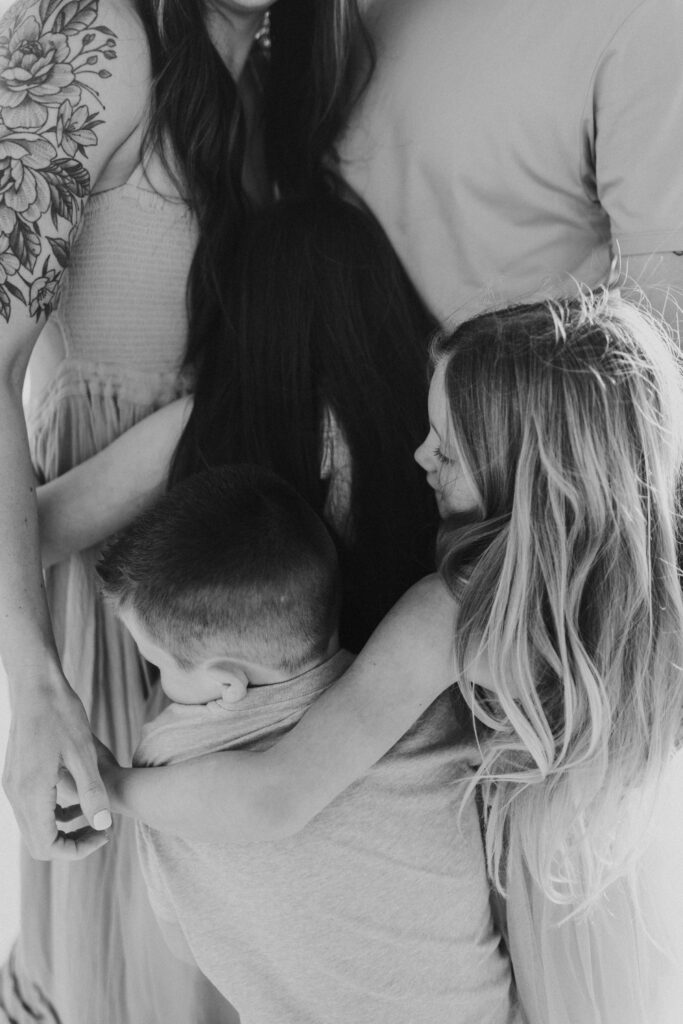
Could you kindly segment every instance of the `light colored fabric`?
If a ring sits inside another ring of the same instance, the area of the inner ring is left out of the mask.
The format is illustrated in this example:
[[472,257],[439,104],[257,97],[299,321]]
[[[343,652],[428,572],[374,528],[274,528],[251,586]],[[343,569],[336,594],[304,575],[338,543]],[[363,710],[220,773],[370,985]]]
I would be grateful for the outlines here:
[[[189,842],[139,826],[141,857],[155,907],[161,918],[178,923],[199,965],[238,1008],[243,1024],[506,1024],[519,1019],[510,1002],[510,973],[492,926],[478,819],[472,802],[457,823],[468,751],[462,745],[449,694],[443,695],[389,754],[294,837],[279,842],[224,845]],[[314,699],[343,671],[350,659],[343,651],[319,668],[287,682],[250,689],[243,703],[171,706],[147,727],[135,763],[163,764],[237,746],[261,750],[294,725]]]
[[613,884],[588,913],[566,919],[572,908],[551,903],[539,891],[524,868],[513,845],[510,851],[508,875],[509,893],[507,912],[511,950],[520,996],[531,1024],[680,1024],[683,1014],[683,767],[683,754],[679,754],[670,768],[648,824],[646,845],[629,876]]
[[572,277],[592,285],[606,281],[616,244],[624,254],[683,250],[683,4],[674,0],[365,0],[368,23],[378,47],[377,71],[355,114],[341,149],[344,174],[381,220],[416,284],[437,315],[456,323],[486,308],[574,290]]
[[[196,240],[195,227],[187,209],[177,201],[128,184],[89,199],[58,313],[48,324],[37,346],[36,377],[44,383],[40,394],[32,396],[28,423],[33,459],[40,479],[50,479],[86,459],[144,416],[188,390],[179,370],[186,343],[185,283]],[[35,1021],[70,1024],[225,1024],[235,1015],[196,969],[177,964],[166,948],[148,904],[136,852],[132,823],[118,819],[114,836],[106,846],[80,863],[44,863],[22,856],[21,933],[12,958],[0,973],[0,1018],[21,1024]],[[97,595],[93,569],[96,552],[91,551],[58,565],[45,575],[56,640],[67,676],[84,703],[94,730],[123,763],[130,763],[144,721],[146,700],[156,688],[131,639]]]

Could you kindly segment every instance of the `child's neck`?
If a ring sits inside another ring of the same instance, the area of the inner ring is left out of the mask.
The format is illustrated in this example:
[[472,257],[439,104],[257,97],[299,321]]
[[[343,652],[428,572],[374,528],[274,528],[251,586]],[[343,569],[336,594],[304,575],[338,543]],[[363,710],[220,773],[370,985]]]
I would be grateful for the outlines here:
[[250,686],[259,686],[282,682],[294,677],[299,676],[318,667],[338,652],[340,648],[338,633],[335,631],[330,640],[327,648],[323,655],[315,657],[298,668],[295,673],[288,672],[280,666],[265,665],[251,663],[244,667]]

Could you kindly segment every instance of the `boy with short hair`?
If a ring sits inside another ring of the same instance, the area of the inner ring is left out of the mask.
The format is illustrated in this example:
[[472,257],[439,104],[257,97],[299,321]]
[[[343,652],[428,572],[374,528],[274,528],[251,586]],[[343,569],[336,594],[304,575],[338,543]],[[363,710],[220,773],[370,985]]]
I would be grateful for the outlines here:
[[[471,804],[458,819],[465,766],[452,749],[461,737],[447,695],[439,699],[392,751],[296,835],[276,842],[229,844],[191,842],[139,825],[140,851],[152,905],[175,952],[191,956],[222,993],[238,1008],[243,1024],[498,1024],[510,1020],[509,966],[492,925],[477,817]],[[242,465],[198,474],[172,490],[110,545],[98,569],[105,588],[144,655],[159,667],[162,687],[174,703],[145,728],[135,764],[161,765],[229,749],[264,749],[293,727],[314,700],[346,670],[352,657],[339,649],[336,632],[339,592],[336,550],[322,522],[292,488],[268,471]]]

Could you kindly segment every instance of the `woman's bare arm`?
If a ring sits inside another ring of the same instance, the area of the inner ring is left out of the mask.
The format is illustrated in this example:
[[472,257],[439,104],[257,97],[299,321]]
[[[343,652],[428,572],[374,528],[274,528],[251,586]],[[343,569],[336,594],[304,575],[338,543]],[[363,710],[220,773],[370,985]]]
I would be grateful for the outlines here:
[[115,811],[138,818],[162,831],[208,841],[241,842],[276,839],[296,832],[390,749],[440,693],[455,681],[453,646],[456,605],[440,580],[434,575],[413,586],[384,619],[350,669],[316,701],[293,730],[265,752],[228,752],[160,768],[119,769],[103,752],[101,765]]
[[150,75],[145,33],[129,5],[109,0],[24,0],[5,10],[0,21],[0,183],[0,479],[0,648],[14,710],[3,781],[29,849],[36,856],[81,856],[104,841],[102,835],[90,831],[70,840],[58,835],[54,819],[56,779],[60,770],[66,768],[75,780],[88,823],[93,826],[108,804],[83,706],[63,675],[55,647],[42,583],[34,483],[21,404],[22,385],[30,351],[56,300],[57,290],[88,195],[102,178],[114,157],[144,118]]
[[192,398],[179,399],[142,420],[100,452],[63,475],[37,489],[38,517],[43,567],[47,567],[75,552],[96,545],[127,525],[165,489],[172,457],[191,409]]

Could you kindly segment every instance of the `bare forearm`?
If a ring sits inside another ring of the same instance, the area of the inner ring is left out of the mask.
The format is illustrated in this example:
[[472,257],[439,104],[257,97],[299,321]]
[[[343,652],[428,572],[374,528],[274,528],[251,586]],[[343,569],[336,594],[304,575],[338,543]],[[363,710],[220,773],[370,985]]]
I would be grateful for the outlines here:
[[[123,166],[114,159],[145,116],[149,93],[150,73],[147,40],[131,4],[91,3],[87,20],[72,18],[68,37],[60,34],[60,68],[78,111],[87,116],[88,129],[75,153],[60,129],[58,107],[45,97],[21,111],[6,88],[0,99],[4,141],[11,147],[13,169],[3,186],[0,208],[11,235],[4,236],[3,279],[0,299],[0,649],[13,694],[14,712],[3,779],[5,788],[31,853],[39,857],[81,857],[106,841],[107,797],[97,771],[95,751],[84,707],[62,674],[54,645],[41,574],[34,486],[21,404],[21,390],[28,359],[42,327],[53,307],[71,245],[91,189],[116,185]],[[24,0],[10,7],[3,5],[0,31],[16,58],[20,56],[22,32],[29,25],[41,36],[35,45],[40,67],[59,20],[63,21],[70,4]],[[55,814],[56,782],[65,771],[73,778],[87,822],[98,835],[66,836],[57,829]],[[59,202],[48,180],[58,172],[71,197],[69,203]],[[99,63],[106,39],[108,70],[92,68]],[[84,49],[97,38],[97,43],[84,61]],[[94,90],[91,75],[99,76]]]
[[215,754],[169,766],[160,767],[111,769],[104,774],[114,812],[141,820],[153,828],[197,841],[241,843],[274,840],[295,832],[297,828],[293,813],[288,813],[283,785],[270,778],[268,752],[232,751],[226,754]]
[[171,460],[191,408],[191,398],[177,400],[141,421],[95,455],[67,472],[38,488],[38,510],[43,566],[48,566],[76,552],[100,543],[112,534],[125,527],[165,489]]
[[106,828],[106,819],[98,816],[106,811],[107,798],[98,776],[85,711],[64,677],[54,643],[40,567],[34,481],[20,399],[20,380],[15,373],[5,373],[0,383],[0,477],[5,483],[0,493],[0,651],[9,682],[13,708],[13,726],[9,739],[3,782],[26,842],[34,856],[82,856],[107,840],[102,832],[85,832],[76,845],[58,832],[55,816],[55,786],[60,770],[66,768],[75,780],[89,824],[95,823],[98,829]]
[[40,678],[40,685],[45,686],[51,676],[60,677],[45,596],[39,556],[34,474],[31,467],[23,415],[16,388],[6,383],[0,387],[0,477],[12,483],[0,489],[0,536],[4,539],[0,549],[0,649],[12,696],[15,701]]

